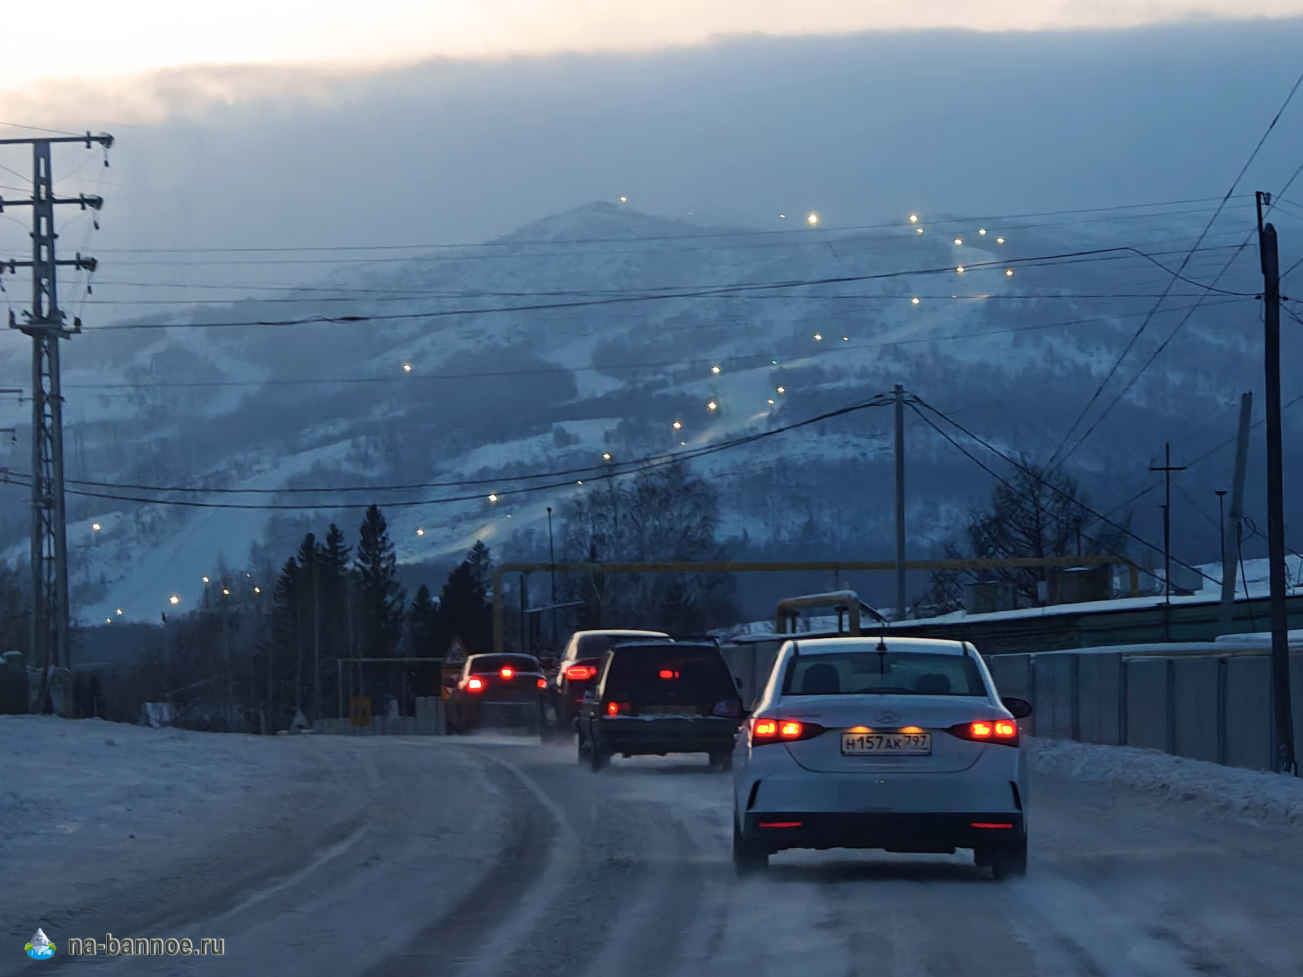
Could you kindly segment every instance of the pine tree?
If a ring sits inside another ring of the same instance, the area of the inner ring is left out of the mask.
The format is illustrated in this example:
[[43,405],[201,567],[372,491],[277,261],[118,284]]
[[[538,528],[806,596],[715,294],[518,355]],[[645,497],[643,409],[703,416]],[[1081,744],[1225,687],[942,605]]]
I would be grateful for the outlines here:
[[388,657],[393,655],[402,634],[404,594],[397,580],[397,564],[393,545],[388,535],[386,521],[377,506],[371,505],[367,511],[360,529],[360,536],[354,562],[358,595],[358,621],[362,657]]
[[[439,629],[449,642],[458,637],[470,654],[486,651],[492,648],[492,611],[484,581],[487,575],[491,578],[491,560],[488,548],[478,540],[464,561],[452,571],[443,587],[439,607]],[[440,653],[446,652],[446,646]]]
[[428,586],[422,583],[408,611],[407,652],[410,657],[436,657],[442,653],[442,648],[436,649],[435,641],[439,628],[439,606],[432,598]]

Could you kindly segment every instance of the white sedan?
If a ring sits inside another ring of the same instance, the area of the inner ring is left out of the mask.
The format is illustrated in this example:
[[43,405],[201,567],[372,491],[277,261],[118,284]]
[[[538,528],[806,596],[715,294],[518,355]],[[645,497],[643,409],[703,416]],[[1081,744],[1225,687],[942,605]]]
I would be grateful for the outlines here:
[[765,868],[770,854],[785,849],[869,848],[898,852],[942,852],[972,848],[977,866],[988,866],[994,878],[1026,874],[1027,846],[1024,773],[1017,720],[1031,714],[1031,703],[1013,697],[1001,699],[982,659],[971,643],[887,636],[789,640],[780,649],[767,684],[737,743],[734,761],[733,860],[740,875]]

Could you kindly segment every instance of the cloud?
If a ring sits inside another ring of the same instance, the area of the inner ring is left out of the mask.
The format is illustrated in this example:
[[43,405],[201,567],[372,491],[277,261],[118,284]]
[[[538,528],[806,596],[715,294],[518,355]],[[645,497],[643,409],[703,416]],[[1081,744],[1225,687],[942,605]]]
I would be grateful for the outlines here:
[[[671,215],[714,215],[759,225],[779,210],[819,209],[828,225],[863,223],[914,210],[995,213],[1205,196],[1223,192],[1297,75],[1291,47],[1303,40],[1303,20],[1269,23],[1165,26],[1122,31],[985,34],[952,31],[884,32],[813,38],[738,37],[669,50],[430,61],[383,70],[227,66],[168,70],[99,89],[68,85],[26,103],[8,103],[6,113],[37,124],[114,130],[118,139],[105,180],[104,275],[123,277],[111,248],[392,243],[480,240],[547,213],[627,192],[643,209]],[[1303,98],[1273,136],[1245,189],[1278,186],[1303,156]],[[254,274],[248,266],[204,267],[201,274],[221,280]],[[276,280],[299,280],[321,268],[276,266]],[[149,275],[200,277],[200,270],[151,265]],[[82,165],[70,147],[69,168]]]

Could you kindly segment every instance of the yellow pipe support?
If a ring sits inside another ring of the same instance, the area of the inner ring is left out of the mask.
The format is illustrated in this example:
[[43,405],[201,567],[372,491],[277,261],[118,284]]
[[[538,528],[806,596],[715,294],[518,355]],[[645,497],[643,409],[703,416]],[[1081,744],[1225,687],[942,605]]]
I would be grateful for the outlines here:
[[[897,565],[894,560],[879,561],[763,561],[759,562],[737,561],[620,562],[612,563],[586,562],[507,562],[495,568],[493,578],[493,646],[496,653],[504,652],[504,631],[502,586],[504,574],[556,570],[576,572],[617,573],[731,573],[809,571],[894,571]],[[1131,596],[1138,596],[1138,567],[1126,557],[1105,555],[1065,557],[905,561],[905,570],[1030,568],[1124,563],[1130,568]]]

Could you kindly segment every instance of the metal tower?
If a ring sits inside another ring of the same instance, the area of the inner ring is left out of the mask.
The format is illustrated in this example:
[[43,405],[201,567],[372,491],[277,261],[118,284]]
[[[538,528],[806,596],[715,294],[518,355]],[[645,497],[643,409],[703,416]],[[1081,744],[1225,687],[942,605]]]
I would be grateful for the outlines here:
[[31,538],[32,603],[29,660],[39,662],[42,670],[40,701],[44,709],[52,666],[70,667],[67,550],[66,543],[61,388],[58,341],[81,331],[81,320],[74,318],[72,329],[65,328],[66,314],[59,309],[55,271],[61,266],[95,271],[96,261],[78,254],[73,259],[57,260],[55,251],[54,206],[68,203],[99,211],[103,198],[89,195],[58,199],[54,194],[50,147],[56,143],[83,143],[87,149],[98,143],[107,150],[113,143],[112,135],[87,133],[83,136],[0,139],[0,145],[31,145],[33,153],[33,185],[30,200],[0,200],[0,212],[6,207],[32,206],[32,260],[3,262],[12,274],[19,266],[32,269],[32,306],[18,322],[11,311],[9,324],[32,338],[32,451],[31,492],[33,516]]

